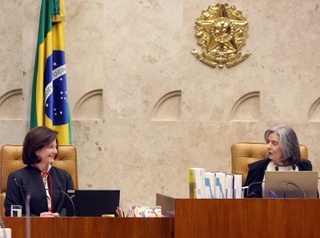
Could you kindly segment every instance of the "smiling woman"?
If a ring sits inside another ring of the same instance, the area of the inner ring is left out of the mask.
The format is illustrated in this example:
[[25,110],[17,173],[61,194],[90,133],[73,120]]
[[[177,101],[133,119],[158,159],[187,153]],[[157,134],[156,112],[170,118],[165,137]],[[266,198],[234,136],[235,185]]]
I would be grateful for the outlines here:
[[295,132],[290,126],[286,125],[279,125],[266,130],[264,137],[267,144],[267,156],[265,159],[252,163],[248,165],[249,170],[245,186],[248,186],[247,192],[245,193],[245,197],[262,197],[262,184],[264,180],[265,171],[312,171],[312,166],[311,161],[300,158],[300,153],[299,144],[297,136]]
[[22,156],[23,163],[27,165],[27,166],[10,174],[8,178],[7,187],[7,192],[4,205],[6,210],[5,215],[10,216],[11,205],[22,205],[22,213],[26,215],[26,198],[30,196],[30,212],[32,216],[52,217],[56,217],[65,215],[65,204],[67,191],[74,188],[73,181],[71,176],[67,171],[51,166],[58,154],[58,144],[57,137],[58,133],[44,126],[40,126],[29,131],[24,140]]

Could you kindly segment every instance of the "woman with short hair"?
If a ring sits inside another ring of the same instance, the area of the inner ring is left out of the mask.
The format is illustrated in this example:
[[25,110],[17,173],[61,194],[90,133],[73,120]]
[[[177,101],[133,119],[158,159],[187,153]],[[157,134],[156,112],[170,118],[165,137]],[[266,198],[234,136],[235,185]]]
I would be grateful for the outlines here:
[[11,205],[22,205],[22,214],[26,214],[26,203],[27,195],[30,196],[30,216],[53,217],[57,217],[65,215],[65,202],[68,200],[66,192],[71,189],[74,189],[73,181],[71,175],[64,170],[51,166],[58,154],[58,143],[57,138],[58,132],[52,130],[44,126],[39,126],[29,131],[26,136],[23,145],[22,160],[27,166],[12,173],[8,177],[6,197],[4,204],[6,210],[5,215],[10,217],[11,209]]
[[245,193],[245,197],[261,198],[263,197],[262,184],[264,180],[265,171],[312,171],[312,165],[310,161],[300,157],[300,149],[298,140],[297,136],[295,132],[290,126],[286,125],[279,125],[266,130],[264,137],[267,144],[267,156],[265,159],[252,163],[248,165],[249,169],[248,175],[244,186],[248,186],[247,190]]

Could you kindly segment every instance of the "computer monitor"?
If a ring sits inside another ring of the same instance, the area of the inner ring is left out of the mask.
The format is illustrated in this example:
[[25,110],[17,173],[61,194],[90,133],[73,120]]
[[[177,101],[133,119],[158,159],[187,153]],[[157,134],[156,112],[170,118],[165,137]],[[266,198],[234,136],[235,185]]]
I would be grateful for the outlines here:
[[318,172],[312,171],[265,171],[264,194],[264,198],[317,198],[318,182]]
[[119,205],[120,201],[120,190],[72,190],[68,192],[74,204],[75,212],[72,205],[70,201],[66,201],[67,213],[66,211],[67,216],[93,216],[112,215],[116,215],[116,210]]

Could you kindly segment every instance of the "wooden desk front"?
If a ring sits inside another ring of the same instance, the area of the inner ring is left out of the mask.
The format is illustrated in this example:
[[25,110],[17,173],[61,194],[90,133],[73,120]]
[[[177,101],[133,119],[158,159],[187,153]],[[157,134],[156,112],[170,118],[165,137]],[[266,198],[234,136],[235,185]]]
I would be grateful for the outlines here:
[[175,238],[212,238],[216,237],[220,238],[224,237],[229,238],[249,238],[253,237],[266,238],[288,237],[307,238],[320,237],[320,199],[177,199],[175,203]]
[[[89,238],[93,237],[114,238],[172,238],[174,230],[174,218],[124,218],[92,217],[79,217],[57,218],[46,218],[34,217],[30,218],[31,238]],[[5,226],[12,229],[12,238],[26,238],[26,218],[15,218],[7,217],[3,218]]]
[[[268,238],[273,237],[308,238],[319,237],[320,233],[320,199],[176,199],[175,208],[175,218],[103,218],[99,217],[51,218],[30,218],[31,238],[80,238],[92,237],[133,238],[212,238],[218,237],[235,238],[245,238],[250,237]],[[5,226],[12,229],[12,238],[26,238],[26,218],[3,218]]]

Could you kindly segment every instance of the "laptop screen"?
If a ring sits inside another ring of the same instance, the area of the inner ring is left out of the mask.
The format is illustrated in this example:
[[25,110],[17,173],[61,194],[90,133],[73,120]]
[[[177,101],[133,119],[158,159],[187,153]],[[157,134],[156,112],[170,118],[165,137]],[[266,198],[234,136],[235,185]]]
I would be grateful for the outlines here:
[[119,205],[120,201],[120,190],[73,190],[68,192],[74,204],[74,208],[70,201],[66,201],[67,212],[67,216],[93,216],[112,215],[116,215],[116,210]]
[[300,172],[292,171],[265,171],[264,197],[265,198],[317,198],[318,180],[318,172],[312,171],[298,171]]

